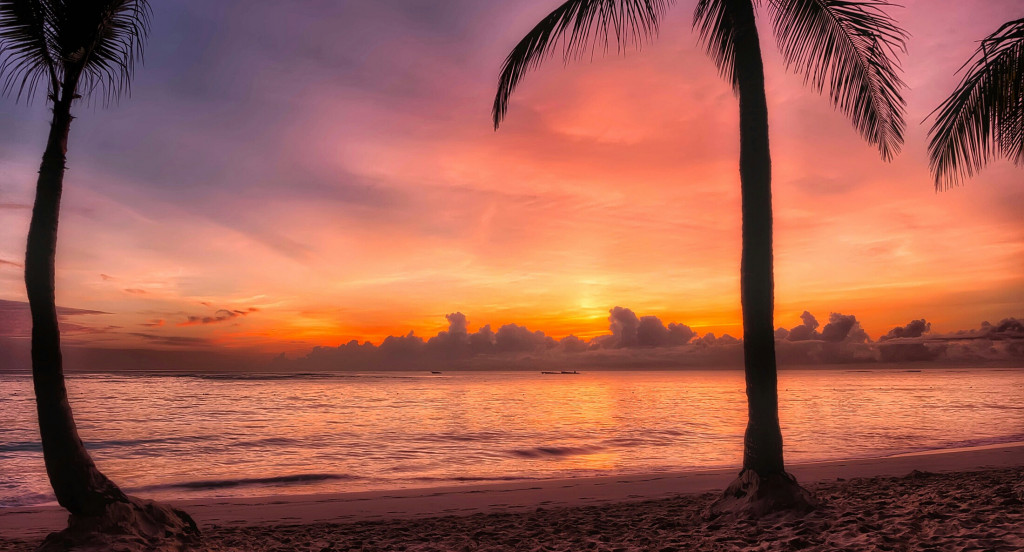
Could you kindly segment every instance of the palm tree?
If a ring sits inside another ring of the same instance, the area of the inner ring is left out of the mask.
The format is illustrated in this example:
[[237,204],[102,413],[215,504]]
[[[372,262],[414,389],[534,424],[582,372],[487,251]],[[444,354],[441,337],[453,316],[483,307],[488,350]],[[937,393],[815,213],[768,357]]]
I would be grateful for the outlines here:
[[[136,510],[160,510],[156,505],[131,499],[98,469],[79,437],[65,389],[55,297],[54,276],[59,209],[64,177],[72,104],[84,95],[97,94],[107,104],[128,91],[135,61],[140,55],[148,31],[150,10],[146,0],[0,0],[0,76],[3,93],[31,101],[38,88],[45,83],[47,100],[53,105],[51,125],[40,168],[26,250],[25,279],[32,319],[32,367],[41,439],[47,473],[59,504],[72,514],[71,526],[83,525],[75,520],[109,517],[112,504],[134,505]],[[195,525],[186,514],[170,511],[186,525]]]
[[[697,0],[693,24],[708,53],[740,99],[740,175],[742,202],[741,300],[743,315],[746,392],[748,399],[748,423],[745,434],[742,472],[710,511],[712,515],[731,511],[755,515],[781,509],[804,509],[813,506],[813,498],[785,471],[779,418],[773,322],[773,286],[771,176],[767,110],[763,69],[754,9],[759,0]],[[849,118],[864,139],[877,146],[882,157],[888,161],[902,146],[904,102],[899,94],[903,84],[897,73],[896,52],[905,51],[905,34],[883,10],[889,3],[883,0],[765,0],[776,38],[787,65],[804,75],[804,81],[820,92],[828,85],[830,103]],[[615,41],[620,49],[639,44],[656,34],[671,0],[568,0],[543,19],[516,45],[504,62],[493,107],[493,119],[496,130],[508,111],[510,96],[527,71],[536,67],[561,44],[567,62]]]
[[929,132],[931,137],[929,145],[930,168],[935,178],[936,189],[947,188],[959,184],[962,178],[969,178],[982,169],[993,157],[1002,156],[1019,166],[1024,166],[1024,18],[1004,23],[996,32],[983,40],[975,53],[960,70],[975,62],[953,93],[933,112],[938,114]]

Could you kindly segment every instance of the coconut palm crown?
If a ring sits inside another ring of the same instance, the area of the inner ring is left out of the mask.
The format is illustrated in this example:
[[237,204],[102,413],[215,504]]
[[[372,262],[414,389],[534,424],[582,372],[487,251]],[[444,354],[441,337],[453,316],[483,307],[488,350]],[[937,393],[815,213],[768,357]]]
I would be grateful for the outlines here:
[[995,33],[982,40],[977,50],[961,69],[970,68],[954,91],[932,114],[937,116],[930,130],[929,154],[931,170],[934,176],[936,189],[947,189],[974,175],[996,157],[1003,157],[1018,166],[1024,166],[1024,18],[1004,23]]
[[[891,3],[881,0],[697,0],[692,24],[708,54],[738,96],[740,111],[740,172],[742,215],[741,301],[743,313],[745,378],[748,401],[748,423],[744,440],[743,470],[710,513],[740,512],[757,515],[780,509],[812,508],[814,500],[785,472],[779,419],[773,319],[773,289],[771,171],[763,65],[754,8],[765,7],[785,63],[816,91],[825,92],[833,107],[848,117],[863,139],[877,147],[882,158],[888,161],[900,151],[903,141],[905,106],[897,56],[905,51],[906,34],[884,11]],[[567,0],[539,22],[510,52],[501,70],[491,116],[496,130],[508,112],[510,97],[526,73],[560,50],[565,63],[614,45],[619,51],[639,46],[656,35],[672,0]]]
[[107,104],[128,92],[136,60],[141,58],[144,42],[148,34],[150,9],[147,0],[0,0],[0,75],[3,93],[31,100],[42,82],[46,84],[48,100],[56,103],[65,97],[87,96],[97,92]]

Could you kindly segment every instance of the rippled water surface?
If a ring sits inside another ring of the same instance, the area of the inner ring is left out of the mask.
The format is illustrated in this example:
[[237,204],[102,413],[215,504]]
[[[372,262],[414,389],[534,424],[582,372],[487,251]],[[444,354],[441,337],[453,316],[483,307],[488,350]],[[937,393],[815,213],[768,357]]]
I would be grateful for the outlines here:
[[[101,469],[129,491],[155,498],[264,495],[447,485],[452,483],[661,471],[739,465],[746,412],[742,372],[736,371],[593,372],[546,376],[535,372],[493,373],[482,372],[329,374],[279,376],[72,374],[66,382],[81,434]],[[788,461],[865,457],[912,451],[1024,440],[1024,369],[794,370],[780,372],[781,417]],[[44,471],[29,375],[0,373],[0,507],[52,501]]]

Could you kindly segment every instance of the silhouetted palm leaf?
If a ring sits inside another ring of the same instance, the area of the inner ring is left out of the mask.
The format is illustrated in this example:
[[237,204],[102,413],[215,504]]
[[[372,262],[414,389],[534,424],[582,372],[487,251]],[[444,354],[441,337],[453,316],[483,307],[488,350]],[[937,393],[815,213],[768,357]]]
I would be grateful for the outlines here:
[[929,155],[936,188],[947,188],[959,184],[962,178],[969,178],[979,171],[998,153],[1018,165],[1024,165],[1024,18],[1005,24],[983,41],[975,53],[961,69],[973,64],[954,92],[933,113],[938,113],[930,132]]
[[892,5],[885,0],[768,0],[769,10],[778,44],[788,66],[803,74],[805,81],[821,92],[827,83],[831,104],[848,117],[865,140],[877,146],[883,159],[889,160],[900,151],[903,141],[905,103],[899,92],[905,85],[897,73],[896,54],[905,51],[906,33],[881,9]]
[[638,46],[647,38],[657,33],[660,20],[672,0],[569,0],[552,12],[533,28],[512,50],[503,64],[492,112],[493,120],[496,130],[507,112],[509,98],[523,76],[527,71],[536,67],[562,44],[564,61],[575,59],[590,51],[600,43],[606,51],[613,37],[620,51],[631,44]]
[[721,75],[736,91],[738,86],[736,78],[735,57],[735,28],[725,2],[721,0],[699,0],[694,10],[693,28],[698,31],[699,38],[705,45],[706,52],[718,68]]
[[41,80],[46,79],[50,97],[62,86],[74,85],[72,92],[86,96],[97,90],[101,91],[104,102],[110,102],[128,91],[135,61],[142,53],[143,43],[148,33],[150,9],[146,0],[0,0],[0,76],[3,80],[3,93],[31,98]]
[[15,91],[18,99],[24,94],[30,101],[41,79],[48,84],[50,95],[58,88],[57,66],[52,53],[56,50],[54,46],[53,28],[48,22],[53,20],[49,3],[41,2],[37,0],[0,0],[0,76],[3,80],[2,91],[5,96]]

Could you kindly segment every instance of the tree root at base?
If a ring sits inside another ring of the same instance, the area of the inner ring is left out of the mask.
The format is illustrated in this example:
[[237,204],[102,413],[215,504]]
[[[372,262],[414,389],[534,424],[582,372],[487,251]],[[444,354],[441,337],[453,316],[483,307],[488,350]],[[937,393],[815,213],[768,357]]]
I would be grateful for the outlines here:
[[73,551],[80,552],[128,552],[145,551],[176,552],[190,550],[198,541],[200,533],[194,521],[187,513],[158,502],[128,496],[128,500],[109,503],[102,514],[97,516],[83,516],[69,515],[68,528],[48,535],[40,547],[39,552]]
[[818,505],[818,501],[813,495],[798,484],[793,476],[786,472],[762,476],[749,469],[744,469],[739,475],[726,489],[721,497],[705,510],[703,515],[706,520],[720,517],[743,518],[758,518],[775,513],[785,512],[803,514],[814,510]]

